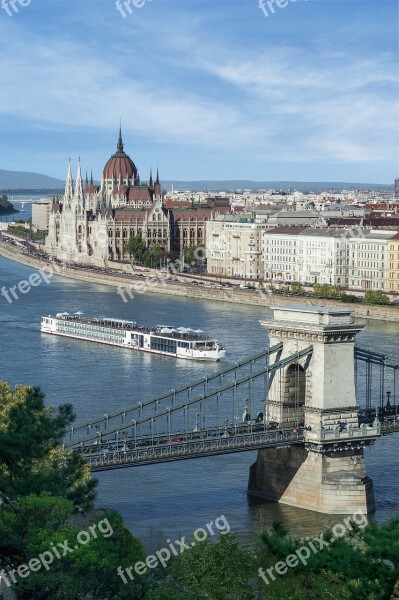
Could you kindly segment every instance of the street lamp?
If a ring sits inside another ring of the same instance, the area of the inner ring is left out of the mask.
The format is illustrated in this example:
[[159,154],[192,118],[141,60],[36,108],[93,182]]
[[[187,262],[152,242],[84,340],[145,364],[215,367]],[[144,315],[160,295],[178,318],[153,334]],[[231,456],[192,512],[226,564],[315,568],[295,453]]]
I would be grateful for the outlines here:
[[387,391],[386,393],[387,397],[386,410],[389,411],[390,411],[391,407],[390,402],[391,391]]

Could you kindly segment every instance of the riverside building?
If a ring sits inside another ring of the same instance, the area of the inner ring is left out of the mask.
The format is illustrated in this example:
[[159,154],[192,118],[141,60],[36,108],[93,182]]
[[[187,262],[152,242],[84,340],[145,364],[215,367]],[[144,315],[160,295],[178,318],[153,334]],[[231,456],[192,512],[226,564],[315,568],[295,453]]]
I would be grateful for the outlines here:
[[49,254],[64,260],[105,266],[108,260],[115,261],[129,260],[129,256],[126,250],[126,244],[131,237],[138,236],[144,240],[147,247],[155,244],[161,246],[166,253],[182,253],[186,247],[205,245],[205,223],[218,214],[231,211],[228,201],[220,205],[216,202],[209,201],[205,206],[192,203],[184,208],[164,202],[158,171],[154,182],[151,172],[148,182],[141,181],[137,167],[131,158],[125,153],[120,129],[116,151],[107,162],[104,168],[99,186],[94,184],[93,179],[83,181],[80,162],[75,183],[72,178],[71,164],[69,163],[64,195],[61,201],[53,203],[51,207],[46,245]]
[[250,218],[237,217],[233,215],[221,215],[207,222],[206,231],[206,246],[207,269],[209,274],[230,277],[238,277],[243,279],[260,280],[264,278],[263,234],[267,227],[266,223],[259,223]]
[[370,290],[393,292],[399,291],[399,233],[395,230],[371,230],[365,229],[280,227],[264,232],[264,243],[265,279],[277,283],[297,281],[303,284],[326,284],[365,291]]

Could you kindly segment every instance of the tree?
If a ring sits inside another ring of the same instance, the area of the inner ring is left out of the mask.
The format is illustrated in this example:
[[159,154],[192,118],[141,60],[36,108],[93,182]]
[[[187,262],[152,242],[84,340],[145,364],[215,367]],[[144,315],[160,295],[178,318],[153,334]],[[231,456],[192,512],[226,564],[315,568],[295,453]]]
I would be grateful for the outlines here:
[[333,299],[340,299],[342,293],[342,289],[340,285],[334,286],[326,284],[315,284],[313,288],[313,294],[315,297]]
[[139,262],[142,262],[147,252],[147,248],[145,243],[140,236],[136,235],[137,236],[131,236],[129,240],[125,245],[125,250],[130,256],[132,258]]
[[342,293],[340,298],[342,302],[351,303],[355,303],[361,301],[362,299],[357,296],[352,294]]
[[251,552],[240,547],[234,535],[220,535],[216,543],[209,540],[198,543],[178,558],[175,568],[175,574],[185,590],[186,588],[195,598],[202,597],[208,600],[249,600],[255,598],[255,591],[249,584],[250,578],[256,574],[254,557]]
[[390,301],[389,296],[380,291],[369,290],[365,292],[364,298],[364,302],[367,304],[372,304],[385,305],[390,304]]
[[75,418],[71,405],[59,406],[58,411],[44,406],[44,395],[39,388],[17,385],[14,389],[4,382],[0,382],[0,497],[6,504],[25,495],[48,492],[71,500],[76,511],[84,511],[91,508],[95,497],[96,481],[90,478],[89,468],[80,455],[63,451],[63,437]]
[[158,267],[161,265],[161,261],[166,255],[165,251],[163,247],[157,244],[153,244],[148,249],[144,258],[144,263],[148,266],[154,267]]
[[[36,496],[31,495],[20,499],[11,506],[7,505],[0,508],[0,558],[4,574],[9,583],[13,583],[9,574],[11,570],[26,565],[30,571],[27,577],[20,577],[18,571],[15,577],[16,581],[12,588],[17,598],[21,600],[65,600],[86,600],[91,597],[100,600],[111,600],[115,598],[123,600],[142,600],[145,589],[149,587],[147,578],[136,576],[132,582],[127,578],[128,584],[118,575],[118,566],[125,570],[139,561],[144,561],[144,553],[141,543],[131,535],[124,525],[121,517],[113,511],[97,511],[85,526],[79,526],[74,522],[72,502],[62,498],[49,495]],[[36,565],[31,569],[32,559],[36,559]],[[39,559],[46,552],[44,563]],[[69,549],[65,553],[65,541]],[[43,564],[48,563],[48,570]],[[58,551],[58,557],[54,548]]]
[[298,282],[292,282],[291,285],[291,292],[295,295],[303,295],[304,293],[304,289],[302,285]]
[[[309,554],[304,563],[299,560],[296,566],[287,570],[283,577],[276,574],[275,579],[261,585],[262,597],[271,600],[282,600],[289,597],[295,600],[309,600],[315,598],[323,598],[357,600],[382,600],[391,596],[399,575],[399,519],[381,527],[373,524],[361,529],[354,524],[348,529],[346,537],[334,538],[334,543],[329,543],[327,548],[319,549],[316,543],[316,552],[309,550]],[[261,534],[261,543],[257,550],[260,565],[264,570],[280,561],[285,561],[288,556],[295,555],[301,546],[310,546],[307,542],[287,538],[285,532],[277,529],[272,533]],[[323,533],[323,540],[330,540],[334,537],[332,530]]]
[[193,245],[189,247],[185,250],[185,262],[193,268],[203,267],[205,262],[205,247],[200,245],[198,246]]

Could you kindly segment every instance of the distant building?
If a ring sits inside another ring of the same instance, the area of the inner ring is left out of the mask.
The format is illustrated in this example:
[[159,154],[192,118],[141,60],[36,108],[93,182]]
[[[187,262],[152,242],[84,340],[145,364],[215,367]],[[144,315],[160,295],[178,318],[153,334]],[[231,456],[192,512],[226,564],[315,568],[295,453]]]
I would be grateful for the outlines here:
[[349,263],[348,267],[349,273],[349,287],[365,291],[370,290],[382,291],[386,289],[386,283],[390,276],[387,270],[389,264],[388,257],[388,246],[390,243],[390,239],[396,235],[398,231],[374,230],[369,231],[364,231],[363,236],[349,238]]
[[297,281],[310,284],[347,285],[347,238],[343,229],[339,229],[304,227],[295,227],[283,226],[268,231],[264,233],[265,279],[280,283]]
[[51,200],[43,199],[32,204],[32,227],[41,231],[46,231],[49,229],[50,213],[52,204]]
[[394,197],[399,199],[399,178],[396,178],[395,181],[394,193]]
[[264,232],[264,279],[274,282],[292,282],[299,281],[300,276],[298,258],[299,260],[299,234],[305,230],[305,227],[281,226],[268,231]]
[[69,164],[64,196],[61,201],[52,204],[49,220],[49,230],[46,242],[47,250],[50,254],[69,261],[92,263],[103,266],[108,260],[117,261],[129,260],[129,255],[126,251],[126,244],[131,237],[138,236],[144,240],[147,246],[160,245],[166,253],[179,253],[191,246],[205,245],[205,223],[219,214],[230,212],[228,199],[208,199],[204,204],[180,203],[169,200],[164,202],[158,172],[154,183],[151,172],[148,182],[142,183],[137,169],[133,161],[125,152],[120,129],[116,153],[112,155],[104,167],[100,186],[94,185],[92,176],[84,182],[82,177],[80,160],[76,181],[72,179],[71,165]]
[[228,277],[239,277],[244,279],[259,280],[264,279],[263,234],[267,227],[266,223],[259,223],[254,220],[225,214],[207,222],[206,231],[206,247],[207,269],[210,274]]
[[399,293],[399,233],[398,233],[392,237],[388,240],[387,257],[386,280],[386,291]]

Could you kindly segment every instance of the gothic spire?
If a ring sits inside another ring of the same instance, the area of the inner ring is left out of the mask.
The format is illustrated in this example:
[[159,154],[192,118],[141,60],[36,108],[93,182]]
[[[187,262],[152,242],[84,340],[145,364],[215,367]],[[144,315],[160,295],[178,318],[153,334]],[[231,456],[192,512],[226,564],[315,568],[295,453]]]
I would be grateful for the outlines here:
[[93,174],[91,169],[91,173],[90,184],[92,188],[94,186],[93,179]]
[[66,201],[70,201],[72,199],[74,190],[73,189],[73,181],[72,177],[71,162],[69,158],[67,177],[65,187],[65,192],[64,196]]
[[79,157],[78,165],[78,169],[76,181],[75,186],[75,199],[79,202],[83,202],[83,196],[84,198],[83,191],[82,181],[81,172],[81,166],[80,159]]
[[153,183],[152,170],[151,168],[150,172],[149,187],[152,188],[153,188]]
[[157,169],[156,184],[159,185],[160,183],[159,179],[159,175],[158,168]]

